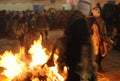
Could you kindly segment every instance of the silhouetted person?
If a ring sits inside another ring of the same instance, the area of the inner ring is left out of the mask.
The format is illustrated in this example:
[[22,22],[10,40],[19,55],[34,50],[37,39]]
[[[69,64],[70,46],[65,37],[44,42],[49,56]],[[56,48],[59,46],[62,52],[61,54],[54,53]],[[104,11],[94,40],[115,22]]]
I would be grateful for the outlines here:
[[54,54],[58,53],[57,54],[58,56],[57,61],[58,67],[58,71],[59,73],[63,73],[64,69],[64,66],[66,66],[66,58],[65,54],[66,44],[66,38],[67,37],[63,36],[59,38],[58,38],[53,46],[51,55],[48,61],[47,60],[47,65],[50,66],[54,66],[55,65],[54,62]]
[[97,81],[96,72],[96,65],[93,51],[93,47],[91,41],[89,26],[88,25],[84,15],[79,11],[74,11],[70,16],[69,20],[68,18],[68,23],[66,28],[65,30],[65,34],[67,39],[66,40],[66,48],[65,52],[66,58],[66,63],[68,67],[68,76],[66,80],[67,81]]

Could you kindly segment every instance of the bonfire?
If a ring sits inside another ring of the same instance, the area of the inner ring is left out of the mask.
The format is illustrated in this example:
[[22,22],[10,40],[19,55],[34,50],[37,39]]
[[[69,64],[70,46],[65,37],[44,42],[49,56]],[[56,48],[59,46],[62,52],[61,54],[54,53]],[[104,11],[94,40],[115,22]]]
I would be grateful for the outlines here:
[[[57,64],[56,62],[54,67],[49,67],[46,65],[45,64],[47,61],[49,57],[51,52],[47,50],[47,49],[42,46],[42,37],[40,36],[38,40],[34,40],[34,42],[31,46],[31,47],[28,52],[29,52],[29,55],[26,56],[24,49],[24,47],[20,47],[20,52],[15,54],[11,51],[6,50],[2,55],[1,53],[0,60],[0,67],[4,68],[3,69],[3,72],[1,72],[1,76],[5,76],[2,79],[2,81],[64,81],[65,79],[65,77],[59,74],[57,68]],[[55,59],[59,58],[58,57],[56,53],[55,55]]]
[[[24,47],[20,47],[19,52],[14,54],[12,51],[10,51],[6,50],[2,55],[1,53],[0,60],[0,68],[4,69],[3,70],[0,75],[0,80],[3,81],[65,81],[65,80],[67,77],[67,68],[65,65],[64,69],[65,67],[63,74],[59,74],[58,71],[57,66],[58,68],[56,60],[59,56],[56,54],[54,54],[54,60],[55,66],[53,67],[49,67],[45,64],[48,60],[50,56],[51,52],[52,51],[49,51],[45,48],[42,46],[42,39],[41,34],[38,40],[34,40],[34,43],[33,43],[28,51],[29,53],[29,55],[26,55],[25,53],[25,49]],[[109,79],[104,77],[100,78],[99,77],[98,81],[109,81]]]

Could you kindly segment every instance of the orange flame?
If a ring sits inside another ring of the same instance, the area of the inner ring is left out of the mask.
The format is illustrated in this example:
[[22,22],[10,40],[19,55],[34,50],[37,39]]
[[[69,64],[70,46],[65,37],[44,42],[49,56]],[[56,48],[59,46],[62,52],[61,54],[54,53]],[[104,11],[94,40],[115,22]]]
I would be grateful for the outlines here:
[[[19,53],[15,53],[15,54],[11,51],[5,51],[0,57],[0,67],[6,68],[5,69],[1,74],[1,75],[5,75],[7,77],[2,81],[16,81],[20,80],[25,81],[24,78],[27,78],[24,76],[30,76],[31,73],[32,77],[30,77],[30,80],[35,81],[39,81],[39,79],[40,78],[36,77],[40,75],[42,77],[47,76],[46,79],[48,81],[64,81],[64,80],[63,76],[60,75],[57,70],[57,64],[55,64],[55,67],[48,67],[46,64],[43,68],[42,65],[47,61],[49,56],[47,55],[50,55],[45,52],[47,51],[44,47],[43,49],[41,42],[42,44],[42,37],[40,36],[39,40],[35,40],[33,45],[31,45],[31,47],[28,52],[30,53],[32,60],[29,65],[27,65],[27,61],[25,60],[24,59],[25,55],[24,48],[20,48],[20,49]],[[58,57],[57,55],[56,57]]]
[[18,54],[14,54],[10,51],[5,51],[3,55],[4,56],[0,56],[1,60],[0,61],[0,66],[5,68],[5,69],[2,74],[6,76],[11,80],[12,79],[17,75],[18,75],[23,72],[24,69],[25,71],[25,63],[22,62],[19,58],[20,58]]
[[[41,42],[42,44],[42,39],[41,35],[39,39],[34,41],[33,45],[31,45],[31,49],[30,47],[29,52],[32,58],[32,62],[31,60],[29,67],[26,62],[28,61],[24,60],[25,55],[24,48],[20,48],[20,51],[19,52],[14,54],[12,51],[5,51],[0,57],[0,67],[2,67],[6,69],[0,74],[5,76],[4,80],[0,77],[0,80],[2,81],[19,81],[17,80],[26,81],[23,79],[27,76],[30,76],[29,73],[33,76],[29,79],[32,81],[41,81],[37,76],[41,75],[41,77],[46,77],[46,81],[64,81],[67,77],[67,69],[66,65],[64,68],[64,72],[61,74],[58,73],[58,68],[57,70],[58,66],[56,61],[58,57],[58,55],[56,54],[54,54],[54,58],[55,66],[53,67],[48,67],[46,64],[43,68],[42,65],[47,61],[50,54],[48,54],[46,53],[47,49],[43,48]],[[111,81],[107,78],[103,77],[99,77],[98,80],[99,81]],[[18,78],[18,80],[15,79]]]
[[44,47],[44,50],[41,44],[42,42],[42,37],[40,35],[40,39],[35,41],[34,42],[33,46],[32,44],[30,49],[29,52],[31,54],[32,58],[32,63],[31,61],[30,66],[43,65],[45,62],[46,64],[46,62],[48,58],[48,57],[45,52],[46,49]]

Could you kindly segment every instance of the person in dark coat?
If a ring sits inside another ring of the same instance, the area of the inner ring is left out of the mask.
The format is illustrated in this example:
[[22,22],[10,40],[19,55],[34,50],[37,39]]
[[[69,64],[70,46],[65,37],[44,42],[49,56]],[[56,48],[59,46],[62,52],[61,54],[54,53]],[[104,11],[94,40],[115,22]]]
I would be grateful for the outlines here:
[[65,52],[66,58],[66,63],[68,67],[68,76],[66,80],[67,81],[97,81],[96,70],[97,66],[95,60],[93,50],[93,46],[91,40],[89,26],[87,23],[85,16],[79,11],[74,11],[70,16],[68,20],[68,23],[65,30],[66,40],[66,48]]

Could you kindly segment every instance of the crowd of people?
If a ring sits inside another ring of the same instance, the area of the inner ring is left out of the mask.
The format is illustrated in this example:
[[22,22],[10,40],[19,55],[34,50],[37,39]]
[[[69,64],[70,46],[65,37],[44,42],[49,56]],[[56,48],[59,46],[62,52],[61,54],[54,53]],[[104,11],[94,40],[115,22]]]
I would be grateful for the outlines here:
[[[0,13],[0,23],[1,27],[0,30],[1,34],[0,34],[1,36],[0,37],[2,37],[10,35],[16,38],[18,38],[24,33],[30,30],[34,27],[38,27],[39,29],[39,27],[51,29],[64,28],[66,24],[66,21],[69,16],[69,12],[70,13],[73,11],[57,10],[53,8],[50,8],[50,9],[42,11],[35,11],[31,10],[21,11],[11,11],[1,10]],[[120,4],[119,3],[117,4],[106,3],[102,8],[98,3],[97,6],[98,7],[99,7],[101,12],[101,16],[104,20],[107,27],[108,33],[110,34],[114,34],[112,33],[111,33],[114,28],[118,29],[117,30],[117,34],[119,34],[120,32],[120,27],[119,29],[120,23],[119,25],[120,16],[119,18],[120,10],[119,12],[120,8]],[[113,35],[112,35],[113,37],[115,36]]]
[[[32,29],[33,28],[47,28],[48,26],[48,29],[53,30],[51,29],[63,28],[64,25],[67,18],[66,18],[68,13],[67,12],[67,11],[53,9],[53,8],[48,9],[50,10],[38,11],[31,10],[21,11],[11,11],[1,10],[0,13],[0,18],[1,32],[1,36],[7,36],[3,34],[11,34],[15,35],[15,38],[19,37],[23,32],[24,34],[24,31],[28,31]],[[20,32],[20,29],[24,30]],[[27,27],[23,27],[23,25],[25,26]],[[19,35],[18,33],[19,31]]]
[[[53,9],[55,8],[50,8],[50,9],[42,11],[27,10],[25,11],[11,11],[1,10],[0,13],[0,38],[7,38],[20,40],[21,44],[21,45],[25,46],[26,49],[29,49],[30,46],[37,37],[38,39],[38,34],[41,34],[43,38],[47,40],[48,38],[48,34],[49,30],[59,29],[63,29],[65,24],[66,24],[66,22],[68,11],[59,10]],[[28,41],[29,39],[29,43]]]

